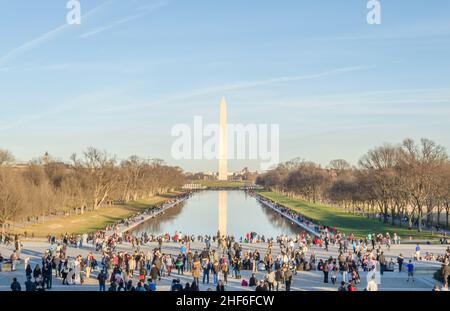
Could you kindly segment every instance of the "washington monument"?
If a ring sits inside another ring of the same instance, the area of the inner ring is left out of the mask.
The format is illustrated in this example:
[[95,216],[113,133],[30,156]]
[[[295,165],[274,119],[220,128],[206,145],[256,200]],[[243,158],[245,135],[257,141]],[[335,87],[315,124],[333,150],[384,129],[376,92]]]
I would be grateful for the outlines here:
[[225,98],[223,97],[221,102],[220,109],[220,132],[219,155],[219,174],[218,179],[221,181],[228,181],[228,136],[227,113],[227,104]]

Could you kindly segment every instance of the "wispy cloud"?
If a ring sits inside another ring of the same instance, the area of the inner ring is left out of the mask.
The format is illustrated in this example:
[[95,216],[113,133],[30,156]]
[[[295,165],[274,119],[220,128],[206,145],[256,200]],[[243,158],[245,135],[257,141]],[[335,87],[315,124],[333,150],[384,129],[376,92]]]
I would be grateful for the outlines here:
[[62,103],[60,103],[47,110],[40,113],[23,116],[11,122],[1,122],[0,118],[0,131],[12,129],[23,125],[30,124],[31,122],[47,118],[48,117],[59,114],[72,108],[82,109],[86,109],[87,112],[96,104],[101,103],[112,98],[114,98],[121,94],[122,94],[126,91],[124,89],[114,90],[107,89],[88,93],[82,94],[73,98],[69,99]]
[[116,27],[131,21],[136,20],[145,16],[167,5],[169,1],[162,1],[160,2],[143,7],[141,7],[142,11],[139,13],[134,14],[118,20],[113,22],[108,25],[96,28],[92,30],[80,35],[79,37],[84,39],[90,37],[97,35],[108,30]]
[[[0,56],[0,65],[2,65],[9,61],[13,58],[20,54],[28,51],[56,37],[65,31],[71,26],[66,23],[61,25],[56,28],[41,35],[11,50],[2,56]],[[82,18],[86,18],[93,14],[105,6],[112,2],[112,0],[108,0],[84,14],[83,13]]]
[[131,105],[116,107],[111,107],[109,111],[115,111],[144,108],[154,106],[162,105],[206,95],[214,94],[218,94],[222,95],[226,92],[271,85],[275,84],[317,79],[329,76],[333,76],[353,72],[369,69],[374,67],[374,65],[369,66],[364,66],[342,67],[327,71],[306,75],[289,76],[279,77],[264,80],[244,81],[199,89],[171,96],[149,103],[138,105]]
[[368,32],[370,31],[356,33],[321,37],[311,38],[316,41],[342,41],[387,40],[412,39],[419,39],[439,37],[446,37],[450,36],[450,20],[436,20],[434,21],[429,21],[412,24],[403,25],[396,27],[389,27],[383,28],[379,31]]

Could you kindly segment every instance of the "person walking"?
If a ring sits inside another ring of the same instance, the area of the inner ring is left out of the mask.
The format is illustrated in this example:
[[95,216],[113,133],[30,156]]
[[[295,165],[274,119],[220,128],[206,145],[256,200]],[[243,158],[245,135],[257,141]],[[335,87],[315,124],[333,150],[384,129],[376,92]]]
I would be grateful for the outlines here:
[[284,282],[284,276],[282,271],[281,268],[278,268],[275,273],[276,289],[276,291],[279,291],[280,284],[283,284]]
[[285,270],[284,274],[284,278],[286,291],[290,291],[291,290],[291,286],[292,282],[293,274],[292,270],[288,267]]

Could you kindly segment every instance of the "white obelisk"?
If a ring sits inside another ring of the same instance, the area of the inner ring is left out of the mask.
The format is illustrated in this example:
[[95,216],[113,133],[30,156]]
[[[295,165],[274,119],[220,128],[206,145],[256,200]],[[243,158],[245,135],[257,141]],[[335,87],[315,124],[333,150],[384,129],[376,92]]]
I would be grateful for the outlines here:
[[227,114],[227,104],[223,96],[221,103],[220,108],[220,127],[219,162],[219,174],[218,179],[221,181],[228,181],[228,137]]

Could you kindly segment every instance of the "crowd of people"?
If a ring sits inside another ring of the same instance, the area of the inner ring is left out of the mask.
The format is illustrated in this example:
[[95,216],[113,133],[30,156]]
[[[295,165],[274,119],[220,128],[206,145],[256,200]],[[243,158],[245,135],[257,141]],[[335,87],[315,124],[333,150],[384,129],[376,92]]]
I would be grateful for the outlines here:
[[[108,234],[108,229],[79,237],[66,234],[59,238],[49,237],[50,248],[43,254],[41,262],[32,267],[30,263],[26,263],[26,290],[44,290],[52,288],[52,278],[60,278],[63,285],[83,285],[86,279],[93,277],[97,279],[99,291],[110,291],[155,291],[162,278],[174,278],[171,286],[172,290],[194,291],[199,290],[201,284],[214,287],[218,290],[225,290],[230,278],[237,280],[244,287],[252,287],[257,291],[290,290],[294,276],[303,271],[322,271],[324,283],[331,283],[341,290],[355,291],[361,282],[360,272],[367,272],[367,290],[376,290],[379,283],[378,277],[389,271],[394,271],[396,266],[400,273],[405,265],[408,272],[408,280],[414,281],[414,265],[412,261],[406,264],[404,257],[400,254],[395,263],[392,258],[387,260],[383,250],[389,250],[391,238],[389,234],[369,234],[365,239],[326,230],[314,237],[307,233],[303,233],[294,237],[282,236],[275,238],[266,238],[255,233],[248,233],[245,237],[236,239],[232,236],[213,235],[197,236],[177,232],[173,235],[167,234],[158,236],[143,234],[136,236],[129,233],[124,234],[116,233]],[[93,246],[87,256],[67,257],[68,247],[82,247],[88,244]],[[338,249],[338,257],[316,258],[315,249],[328,250],[331,244]],[[17,234],[13,239],[15,244],[14,261],[19,259],[21,247],[20,238]],[[418,244],[412,257],[416,260],[431,260],[428,254],[422,255]],[[445,266],[449,267],[450,249],[438,257]],[[132,251],[119,251],[117,245],[130,242]],[[193,281],[184,285],[180,284],[179,276],[191,276]],[[194,250],[189,246],[196,241],[204,244],[203,250]],[[144,251],[142,246],[152,242],[157,242],[157,247]],[[243,246],[248,243],[260,245],[260,249],[248,250]],[[178,254],[164,250],[174,245],[178,245]],[[242,277],[241,271],[247,271],[253,274],[248,280]],[[17,280],[12,280],[11,289],[18,289]],[[278,252],[273,251],[275,242],[278,247]],[[259,281],[257,275],[263,275]]]
[[[24,262],[26,278],[25,286],[26,290],[44,290],[52,288],[53,278],[60,278],[64,286],[85,284],[86,279],[97,278],[99,291],[113,291],[156,291],[162,278],[172,278],[171,291],[198,291],[201,285],[214,286],[217,290],[224,291],[230,278],[237,280],[242,287],[253,287],[257,291],[285,290],[290,292],[294,276],[303,271],[320,271],[323,275],[323,283],[330,283],[341,291],[355,291],[361,282],[361,272],[367,272],[367,290],[377,290],[380,276],[397,268],[400,273],[405,265],[408,272],[408,281],[414,281],[414,261],[405,262],[405,258],[400,253],[395,262],[392,257],[388,260],[383,251],[390,250],[392,245],[399,245],[402,241],[396,233],[374,234],[356,238],[353,234],[346,235],[333,228],[316,225],[309,220],[279,205],[273,207],[313,229],[291,237],[283,235],[273,238],[251,232],[242,237],[224,236],[219,232],[213,235],[193,235],[177,232],[173,234],[154,235],[146,233],[136,235],[123,229],[142,220],[144,216],[154,215],[171,204],[187,197],[179,197],[168,203],[162,204],[141,214],[124,220],[97,232],[82,235],[66,234],[60,236],[48,235],[49,249],[43,254],[41,262],[32,267],[28,260]],[[439,261],[443,266],[444,281],[448,279],[450,266],[450,247],[442,254],[427,253],[422,257],[420,245],[416,245],[412,260]],[[3,258],[0,253],[0,262],[9,261],[13,271],[20,260],[22,246],[19,235],[1,235],[0,241],[7,245],[14,244],[15,249],[9,258]],[[79,255],[71,259],[67,254],[70,247],[81,249],[90,244],[90,251],[86,256]],[[317,258],[315,250],[321,249],[328,252],[332,246],[338,250],[336,257]],[[182,286],[180,276],[191,276],[193,281]],[[127,252],[116,247],[124,243],[132,244]],[[203,249],[190,249],[193,243],[200,243],[204,245]],[[11,285],[12,290],[21,289],[16,278]],[[248,280],[242,277],[242,271],[252,272]],[[157,246],[152,249],[142,247],[155,242]],[[178,245],[177,255],[170,249],[174,245]],[[245,244],[253,244],[256,248],[246,249]],[[273,251],[276,243],[278,251]],[[448,288],[447,281],[444,288]]]

